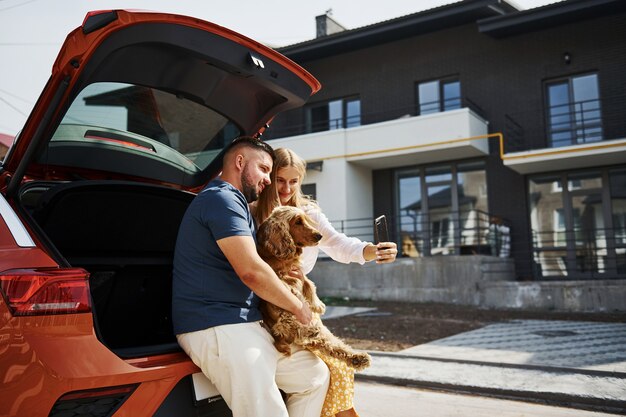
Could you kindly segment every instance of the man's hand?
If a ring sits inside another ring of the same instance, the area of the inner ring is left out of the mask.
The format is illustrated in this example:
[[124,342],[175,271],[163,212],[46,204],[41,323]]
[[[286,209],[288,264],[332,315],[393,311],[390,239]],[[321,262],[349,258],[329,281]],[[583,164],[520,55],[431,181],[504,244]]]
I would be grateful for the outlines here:
[[257,252],[255,242],[251,236],[230,236],[216,241],[218,245],[243,283],[261,298],[295,315],[298,321],[308,325],[312,319],[310,308],[294,295],[281,281],[269,265],[261,259]]
[[308,304],[303,302],[301,307],[298,311],[293,313],[298,321],[303,324],[308,326],[311,322],[313,318],[312,313],[308,305]]

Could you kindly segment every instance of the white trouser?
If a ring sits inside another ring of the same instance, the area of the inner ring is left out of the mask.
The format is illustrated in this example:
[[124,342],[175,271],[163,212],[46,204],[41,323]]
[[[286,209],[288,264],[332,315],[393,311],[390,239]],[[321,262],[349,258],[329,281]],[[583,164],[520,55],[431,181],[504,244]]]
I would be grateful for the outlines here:
[[[329,382],[329,372],[327,366],[318,358],[309,351],[293,346],[291,356],[287,357],[279,353],[273,345],[273,337],[257,322],[217,326],[199,331],[177,335],[179,344],[192,360],[213,383],[233,413],[233,417],[320,417]],[[288,394],[287,405],[283,400],[278,388]]]

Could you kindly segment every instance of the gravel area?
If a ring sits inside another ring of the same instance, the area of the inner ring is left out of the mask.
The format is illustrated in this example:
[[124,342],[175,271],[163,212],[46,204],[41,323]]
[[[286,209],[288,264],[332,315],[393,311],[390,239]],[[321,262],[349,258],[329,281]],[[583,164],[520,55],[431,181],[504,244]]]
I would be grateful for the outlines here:
[[490,310],[473,307],[434,303],[412,303],[377,301],[367,301],[332,299],[322,300],[328,305],[368,307],[376,307],[375,311],[324,320],[326,326],[335,334],[355,348],[364,350],[393,352],[482,327],[489,324],[518,319],[531,320],[561,320],[615,322],[626,322],[626,312],[604,313],[578,313],[518,310]]

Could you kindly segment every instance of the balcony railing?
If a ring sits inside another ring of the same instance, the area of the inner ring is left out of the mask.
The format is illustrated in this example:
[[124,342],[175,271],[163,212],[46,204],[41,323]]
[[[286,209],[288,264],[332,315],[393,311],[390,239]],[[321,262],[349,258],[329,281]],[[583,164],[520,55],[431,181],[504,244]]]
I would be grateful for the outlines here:
[[[532,242],[530,247],[515,244],[526,239],[526,231],[513,231],[508,227],[508,223],[479,210],[460,212],[439,212],[428,219],[422,215],[388,216],[389,234],[391,240],[397,243],[400,257],[419,257],[457,255],[483,255],[514,259],[517,279],[549,280],[626,279],[626,226],[609,229],[595,229],[593,234],[585,233],[581,230],[531,231]],[[373,241],[373,218],[368,218],[336,220],[331,222],[337,230],[365,241]],[[549,247],[545,242],[551,242]]]
[[544,278],[561,278],[565,279],[590,278],[605,278],[626,277],[626,227],[622,226],[614,228],[602,228],[565,230],[561,229],[557,230],[532,231],[534,275]]
[[307,126],[308,133],[318,132],[346,128],[356,127],[361,125],[361,115],[356,115],[343,118],[337,118],[326,120],[321,120],[312,122],[310,126]]
[[[287,124],[282,123],[282,117],[278,116],[276,122],[264,134],[264,139],[268,140],[300,135],[309,133],[361,126],[408,117],[419,116],[419,105],[410,105],[412,106],[397,107],[373,112],[363,113],[346,117],[314,121],[308,124],[303,123]],[[460,108],[469,108],[484,119],[486,120],[484,111],[474,102],[466,97],[464,98],[455,98],[453,103],[445,106],[443,112]],[[433,111],[434,107],[428,103],[422,103],[422,110],[426,104],[429,110],[426,114],[433,114],[441,111]]]
[[533,110],[505,115],[504,124],[504,131],[506,139],[504,152],[508,153],[591,143],[608,140],[622,139],[626,138],[626,96],[616,96],[608,98],[573,102],[544,109]]
[[[506,257],[510,257],[510,236],[507,222],[480,210],[470,210],[461,212],[443,212],[439,211],[428,216],[418,213],[407,214],[399,216],[388,216],[389,233],[390,239],[398,244],[399,256],[414,257],[445,255],[472,255],[479,254]],[[331,222],[337,230],[365,241],[373,241],[373,219],[369,218],[340,220]]]

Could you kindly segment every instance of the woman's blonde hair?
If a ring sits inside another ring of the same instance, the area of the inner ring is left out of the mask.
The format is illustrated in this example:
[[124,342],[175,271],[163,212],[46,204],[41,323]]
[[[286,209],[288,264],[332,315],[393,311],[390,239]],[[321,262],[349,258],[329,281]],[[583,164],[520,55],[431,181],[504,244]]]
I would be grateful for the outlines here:
[[273,167],[271,174],[271,184],[264,189],[256,203],[256,208],[254,211],[254,216],[258,226],[268,217],[274,208],[281,205],[278,193],[277,184],[277,174],[280,169],[293,167],[297,170],[299,178],[298,185],[295,192],[286,205],[294,206],[301,208],[306,205],[311,204],[316,204],[310,197],[302,194],[301,186],[306,173],[306,162],[290,149],[284,148],[279,148],[274,150],[275,156]]

